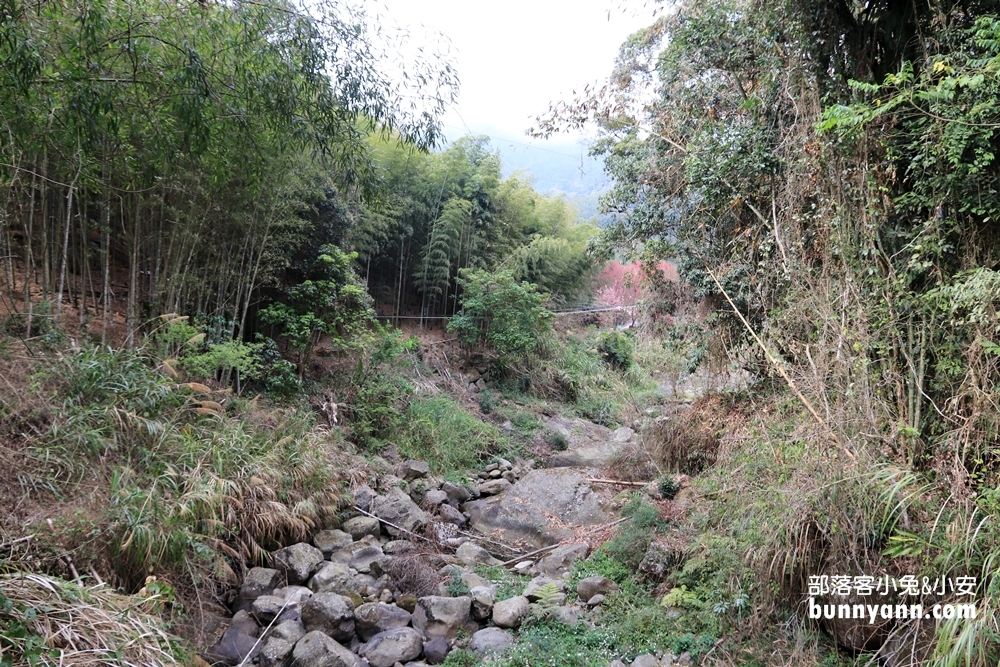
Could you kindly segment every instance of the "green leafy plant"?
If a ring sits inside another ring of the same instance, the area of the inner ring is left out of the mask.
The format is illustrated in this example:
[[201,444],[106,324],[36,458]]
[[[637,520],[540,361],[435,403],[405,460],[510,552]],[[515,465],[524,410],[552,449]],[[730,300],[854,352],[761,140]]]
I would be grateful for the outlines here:
[[617,371],[626,371],[632,368],[635,362],[636,341],[633,334],[625,332],[615,331],[601,334],[598,344],[598,350],[607,364]]

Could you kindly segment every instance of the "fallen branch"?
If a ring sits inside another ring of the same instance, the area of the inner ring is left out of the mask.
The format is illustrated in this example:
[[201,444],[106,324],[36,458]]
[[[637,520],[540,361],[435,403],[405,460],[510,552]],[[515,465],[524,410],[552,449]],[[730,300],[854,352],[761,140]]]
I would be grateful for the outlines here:
[[[554,549],[566,543],[572,543],[568,541],[562,541],[555,544],[544,547],[501,563],[501,566],[507,567],[520,561]],[[574,540],[584,537],[617,525],[628,520],[628,517],[624,517],[615,521],[598,527],[579,536],[575,536]]]
[[621,480],[617,480],[593,478],[587,478],[586,481],[592,483],[613,484],[640,487],[646,487],[650,482],[634,482]]

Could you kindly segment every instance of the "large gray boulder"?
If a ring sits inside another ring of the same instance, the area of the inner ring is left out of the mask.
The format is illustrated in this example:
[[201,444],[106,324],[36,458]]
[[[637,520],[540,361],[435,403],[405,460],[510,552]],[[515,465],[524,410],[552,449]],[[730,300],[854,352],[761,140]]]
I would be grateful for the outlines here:
[[361,573],[369,573],[373,563],[380,562],[385,556],[380,546],[361,543],[354,546],[351,551],[351,556],[350,567]]
[[206,655],[213,661],[228,664],[237,664],[248,657],[252,658],[260,629],[256,621],[245,611],[240,610],[233,616],[230,626],[225,632],[217,644],[210,648]]
[[430,468],[427,462],[415,460],[408,460],[399,465],[396,473],[406,481],[410,481],[427,476],[430,472]]
[[603,576],[592,576],[581,580],[577,586],[577,591],[581,600],[588,601],[597,595],[606,595],[612,592],[619,590],[619,586],[613,581]]
[[547,468],[566,467],[580,467],[599,468],[604,466],[631,441],[635,434],[631,429],[624,427],[615,431],[583,419],[557,416],[547,419],[545,424],[549,430],[561,433],[569,443],[566,450],[555,454],[544,461],[543,466]]
[[512,598],[498,602],[494,605],[493,612],[493,621],[495,625],[501,628],[509,628],[514,629],[520,626],[521,622],[526,618],[530,610],[530,604],[527,598],[521,596],[517,596]]
[[504,653],[513,644],[513,640],[510,634],[497,627],[490,627],[478,631],[473,634],[469,647],[473,651],[481,655]]
[[585,543],[573,543],[557,547],[539,561],[537,566],[539,571],[551,577],[561,577],[569,572],[575,562],[586,558],[589,553],[589,545]]
[[304,626],[300,620],[289,620],[280,622],[271,629],[269,633],[269,637],[282,639],[292,644],[296,643],[300,639],[307,633]]
[[463,503],[471,499],[472,495],[468,489],[464,485],[455,483],[448,481],[442,482],[441,490],[446,493],[450,502],[456,505]]
[[306,630],[311,633],[318,630],[338,641],[349,642],[355,633],[354,603],[350,598],[332,593],[317,593],[303,603],[301,610],[301,618]]
[[411,621],[411,614],[405,610],[396,606],[379,602],[362,604],[356,608],[354,612],[356,633],[362,641],[368,641],[378,634],[391,630],[408,626]]
[[424,660],[427,664],[436,665],[444,662],[451,648],[448,640],[442,637],[433,637],[426,641],[423,646]]
[[294,645],[292,667],[362,667],[362,662],[356,655],[333,639],[319,631],[311,631]]
[[495,594],[492,586],[475,586],[470,589],[469,595],[471,599],[471,614],[473,619],[482,621],[490,618],[495,602]]
[[284,582],[284,577],[282,573],[275,569],[259,567],[253,567],[247,572],[240,589],[239,597],[242,602],[250,603],[260,596],[269,594]]
[[419,599],[413,613],[412,619],[413,627],[421,631],[429,637],[439,637],[454,638],[457,633],[465,624],[469,617],[471,606],[471,598],[467,596],[455,597],[427,596]]
[[[372,513],[384,520],[411,532],[418,533],[429,521],[428,515],[420,509],[402,489],[397,487],[391,489],[383,495],[376,496],[372,502]],[[398,538],[402,533],[397,528],[387,525],[386,529],[389,534]]]
[[[350,519],[343,524],[343,530],[350,534],[353,540],[359,540],[367,535],[371,535],[375,537],[379,536],[381,529],[380,523],[377,518],[366,516],[359,516]],[[342,548],[350,547],[349,544]]]
[[379,633],[373,637],[365,644],[360,647],[359,654],[366,659],[372,667],[392,667],[396,662],[404,663],[415,659],[420,656],[423,646],[423,639],[420,633],[410,627],[402,627]]
[[274,567],[285,574],[289,584],[296,584],[305,583],[320,567],[324,560],[323,553],[314,546],[304,543],[298,543],[276,551],[272,554]]
[[469,566],[474,566],[478,564],[500,565],[500,561],[496,559],[485,549],[474,542],[470,541],[462,544],[456,551],[456,557],[465,564]]
[[348,591],[348,583],[352,576],[347,565],[339,562],[335,562],[327,564],[314,575],[309,582],[309,586],[314,593],[343,593]]
[[600,500],[588,484],[583,474],[575,470],[561,468],[530,471],[504,495],[465,503],[464,509],[469,513],[471,526],[480,532],[497,535],[501,541],[509,543],[527,542],[537,547],[547,546],[574,537],[574,532],[569,526],[592,526],[610,522],[610,516],[603,510]]
[[314,536],[313,543],[324,555],[327,559],[333,553],[341,549],[349,547],[353,542],[353,538],[349,533],[339,530],[324,530],[319,532]]
[[273,637],[266,640],[263,644],[257,658],[257,663],[258,667],[286,667],[291,663],[294,644],[280,638]]

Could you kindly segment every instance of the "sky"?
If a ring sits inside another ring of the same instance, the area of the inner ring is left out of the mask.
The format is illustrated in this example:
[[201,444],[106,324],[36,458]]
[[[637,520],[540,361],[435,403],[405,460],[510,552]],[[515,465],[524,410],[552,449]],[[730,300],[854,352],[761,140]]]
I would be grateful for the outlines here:
[[535,116],[544,113],[552,101],[569,99],[586,84],[605,80],[611,70],[619,47],[629,34],[653,22],[652,9],[642,0],[398,0],[376,0],[385,14],[401,26],[441,32],[449,38],[461,83],[458,105],[444,116],[445,132],[450,140],[470,133],[491,135],[502,154],[515,153],[526,145],[572,157],[585,154],[583,137],[560,135],[545,142],[525,135]]

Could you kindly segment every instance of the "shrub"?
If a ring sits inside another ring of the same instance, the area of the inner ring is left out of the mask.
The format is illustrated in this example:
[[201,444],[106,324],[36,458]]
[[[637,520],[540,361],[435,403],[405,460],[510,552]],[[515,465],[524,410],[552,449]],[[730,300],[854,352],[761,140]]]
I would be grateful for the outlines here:
[[550,431],[545,438],[546,443],[555,451],[565,451],[568,447],[569,443],[568,440],[564,434],[558,431]]
[[477,399],[480,408],[483,414],[489,414],[493,412],[497,405],[496,397],[490,389],[483,389],[478,395]]
[[635,337],[629,333],[618,331],[601,334],[598,345],[598,350],[606,363],[614,369],[620,371],[626,371],[633,367],[636,346]]
[[658,491],[662,499],[672,500],[676,495],[680,489],[680,485],[673,477],[667,476],[662,476],[658,482]]

